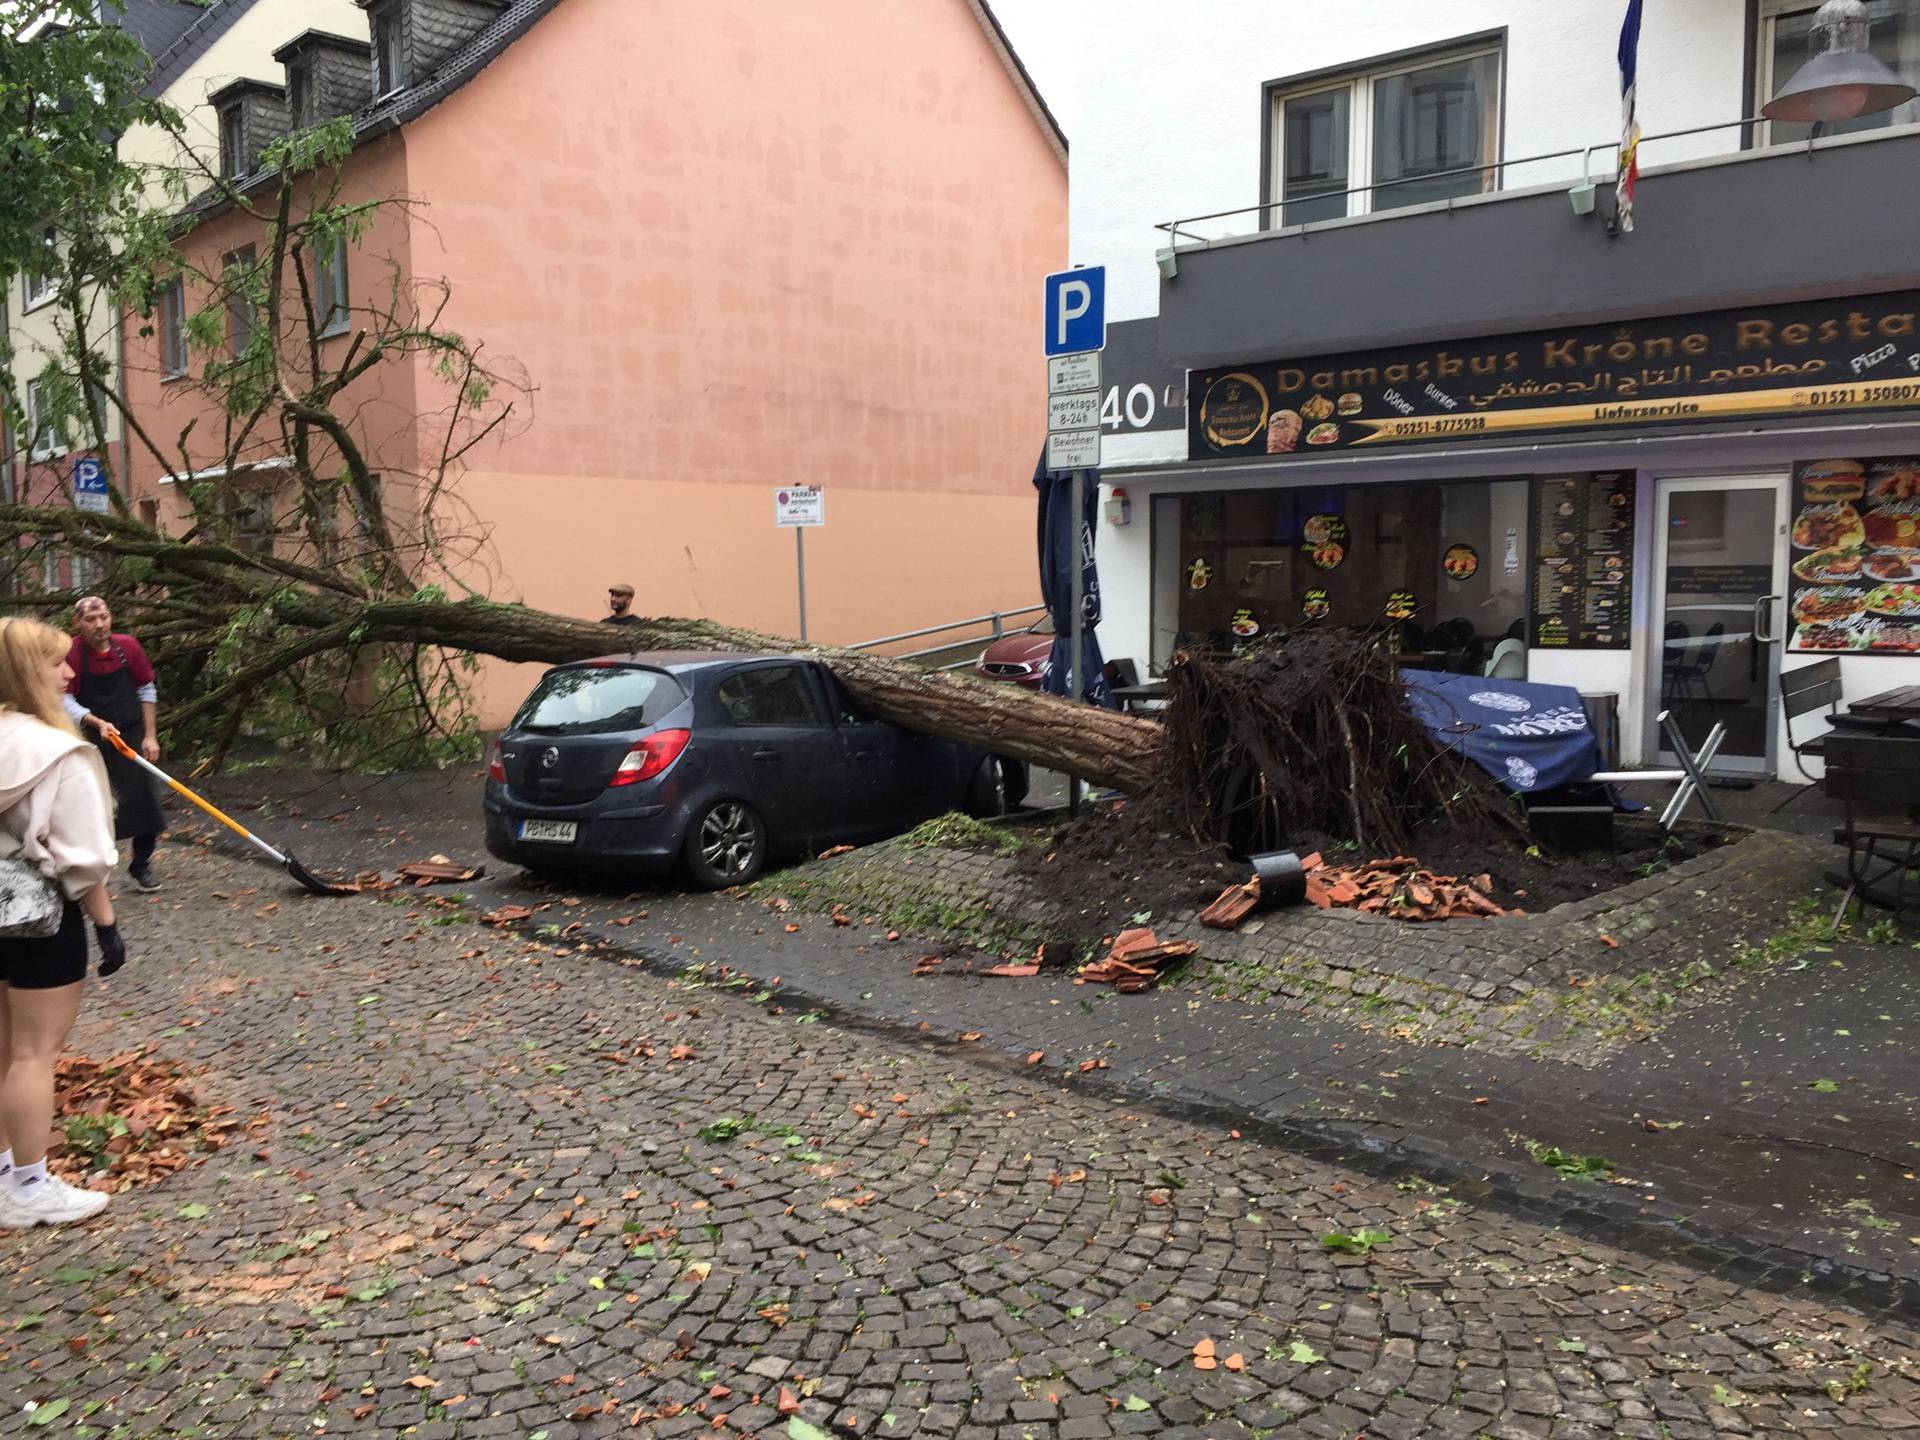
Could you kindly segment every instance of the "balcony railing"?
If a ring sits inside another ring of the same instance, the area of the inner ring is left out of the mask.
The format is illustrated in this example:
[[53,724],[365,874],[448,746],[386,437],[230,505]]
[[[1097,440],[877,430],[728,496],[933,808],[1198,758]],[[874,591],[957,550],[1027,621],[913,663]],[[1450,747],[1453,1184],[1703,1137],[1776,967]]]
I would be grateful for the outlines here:
[[[1290,200],[1280,199],[1156,224],[1154,228],[1166,235],[1165,246],[1177,249],[1182,243],[1202,247],[1255,234],[1306,235],[1345,225],[1499,199],[1506,192],[1498,182],[1508,171],[1578,158],[1578,169],[1528,178],[1527,191],[1558,185],[1585,186],[1612,180],[1617,168],[1617,157],[1598,178],[1593,171],[1596,156],[1618,156],[1618,139],[1591,145],[1481,163],[1405,177]],[[1409,184],[1429,185],[1440,179],[1495,176],[1494,188],[1415,206],[1381,209],[1371,205],[1372,197]],[[1704,156],[1695,159],[1729,158],[1749,153],[1744,144],[1755,127],[1770,123],[1762,115],[1641,136],[1642,151],[1651,144],[1731,130],[1738,132],[1740,148],[1722,157]],[[1366,196],[1370,205],[1364,212],[1287,225],[1274,223],[1289,206]],[[1193,227],[1251,217],[1253,229],[1239,228],[1223,234],[1201,234]],[[1796,144],[1810,148],[1821,142],[1812,137]]]

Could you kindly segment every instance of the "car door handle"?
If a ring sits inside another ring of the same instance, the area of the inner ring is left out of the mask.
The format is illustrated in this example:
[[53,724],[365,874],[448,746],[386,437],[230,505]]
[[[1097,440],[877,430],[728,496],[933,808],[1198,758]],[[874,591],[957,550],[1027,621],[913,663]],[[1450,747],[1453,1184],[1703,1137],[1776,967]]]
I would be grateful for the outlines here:
[[757,750],[752,753],[752,758],[757,761],[770,762],[777,762],[780,758],[779,752],[772,750]]
[[868,750],[857,750],[853,752],[856,759],[865,760],[874,760],[879,758],[879,752]]

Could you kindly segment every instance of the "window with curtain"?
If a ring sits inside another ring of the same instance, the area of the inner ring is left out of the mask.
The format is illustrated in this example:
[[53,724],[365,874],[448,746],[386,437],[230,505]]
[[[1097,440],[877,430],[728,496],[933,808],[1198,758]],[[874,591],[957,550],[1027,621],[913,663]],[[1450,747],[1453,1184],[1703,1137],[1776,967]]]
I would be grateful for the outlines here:
[[[1763,0],[1757,55],[1761,73],[1756,78],[1761,105],[1789,81],[1820,47],[1811,35],[1811,22],[1819,4],[1804,0]],[[1908,83],[1920,88],[1920,0],[1867,0],[1870,52]],[[1920,99],[1888,111],[1825,125],[1823,135],[1857,133],[1920,121]],[[1789,143],[1807,140],[1811,126],[1786,122],[1769,122],[1766,143]]]
[[1278,203],[1269,213],[1270,224],[1293,225],[1399,208],[1496,190],[1499,185],[1501,55],[1497,45],[1480,46],[1356,72],[1352,76],[1277,95],[1270,121]]

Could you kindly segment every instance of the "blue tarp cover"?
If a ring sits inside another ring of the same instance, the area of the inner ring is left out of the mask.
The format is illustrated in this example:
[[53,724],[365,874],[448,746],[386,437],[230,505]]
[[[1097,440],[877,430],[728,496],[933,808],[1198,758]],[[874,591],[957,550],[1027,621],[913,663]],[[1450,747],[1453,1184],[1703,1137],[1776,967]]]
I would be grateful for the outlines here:
[[1441,744],[1466,756],[1514,792],[1534,793],[1585,780],[1601,768],[1601,751],[1577,690],[1571,687],[1439,673],[1424,672],[1408,677],[1407,694],[1413,712]]

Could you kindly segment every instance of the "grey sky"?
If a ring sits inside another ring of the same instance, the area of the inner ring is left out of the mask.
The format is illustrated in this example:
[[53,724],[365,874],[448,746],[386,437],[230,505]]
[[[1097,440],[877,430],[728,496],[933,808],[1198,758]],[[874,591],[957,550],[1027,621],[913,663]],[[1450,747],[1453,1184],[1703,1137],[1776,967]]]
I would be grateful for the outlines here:
[[1077,23],[1090,23],[1094,9],[1079,0],[987,0],[1071,143],[1075,133],[1076,111],[1070,45]]

